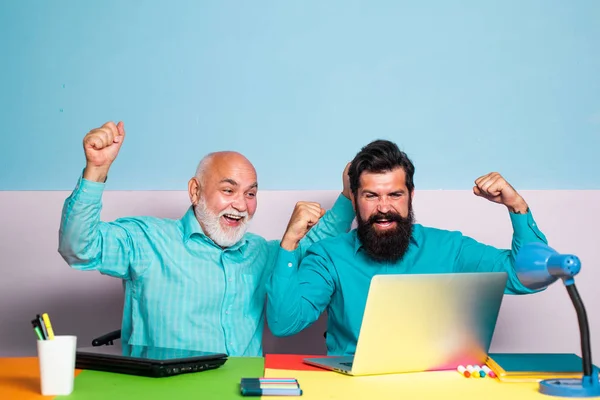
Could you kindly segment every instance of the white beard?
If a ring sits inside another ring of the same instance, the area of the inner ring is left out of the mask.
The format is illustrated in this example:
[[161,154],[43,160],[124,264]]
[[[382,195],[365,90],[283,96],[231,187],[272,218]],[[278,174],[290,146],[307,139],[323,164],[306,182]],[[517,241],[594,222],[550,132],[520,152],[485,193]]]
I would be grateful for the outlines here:
[[[217,215],[210,211],[202,197],[194,207],[196,217],[203,227],[206,235],[214,241],[218,245],[223,248],[230,247],[240,241],[246,232],[250,218],[247,212],[240,213],[231,207],[221,212]],[[242,217],[240,221],[240,226],[233,228],[223,228],[220,222],[220,218],[226,214]]]

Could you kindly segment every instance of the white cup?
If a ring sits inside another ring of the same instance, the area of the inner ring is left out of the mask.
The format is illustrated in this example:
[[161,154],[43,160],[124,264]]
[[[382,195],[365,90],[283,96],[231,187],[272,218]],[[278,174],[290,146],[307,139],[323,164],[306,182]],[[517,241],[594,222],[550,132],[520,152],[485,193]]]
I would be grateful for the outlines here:
[[76,336],[60,335],[50,340],[37,340],[37,347],[40,371],[41,389],[42,395],[69,395],[73,392],[76,348]]

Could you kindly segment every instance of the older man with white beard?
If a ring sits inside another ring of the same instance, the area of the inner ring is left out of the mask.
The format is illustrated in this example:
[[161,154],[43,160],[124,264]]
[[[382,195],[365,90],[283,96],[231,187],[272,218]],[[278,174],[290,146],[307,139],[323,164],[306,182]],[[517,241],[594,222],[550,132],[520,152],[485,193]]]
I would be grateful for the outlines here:
[[347,175],[344,170],[344,191],[327,214],[318,203],[298,202],[281,241],[270,241],[245,231],[256,210],[257,177],[254,167],[243,155],[235,152],[211,153],[201,161],[195,175],[187,185],[192,205],[180,220],[139,217],[122,218],[110,223],[100,221],[101,199],[110,166],[116,158],[125,138],[124,124],[108,122],[101,127],[91,130],[83,140],[87,166],[74,191],[65,201],[59,235],[59,252],[71,267],[81,270],[95,270],[124,280],[125,298],[121,339],[126,344],[220,352],[235,356],[261,356],[266,285],[280,247],[296,248],[300,258],[309,246],[322,238],[335,236],[348,231],[354,218]]

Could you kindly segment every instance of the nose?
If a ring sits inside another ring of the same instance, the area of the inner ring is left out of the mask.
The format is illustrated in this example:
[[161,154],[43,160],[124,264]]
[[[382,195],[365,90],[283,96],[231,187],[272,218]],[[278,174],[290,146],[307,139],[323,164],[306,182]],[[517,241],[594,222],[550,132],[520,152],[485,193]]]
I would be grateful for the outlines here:
[[235,197],[232,202],[231,205],[234,209],[240,212],[246,212],[248,207],[247,206],[246,200],[244,194],[240,194],[236,196]]
[[390,212],[391,207],[387,198],[388,197],[382,196],[379,200],[377,206],[377,210],[382,213],[387,213],[389,210]]

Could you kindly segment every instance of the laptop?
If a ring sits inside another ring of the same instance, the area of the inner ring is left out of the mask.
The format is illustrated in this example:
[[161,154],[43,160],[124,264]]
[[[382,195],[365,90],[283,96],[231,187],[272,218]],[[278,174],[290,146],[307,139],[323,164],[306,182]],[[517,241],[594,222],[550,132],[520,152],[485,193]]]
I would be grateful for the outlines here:
[[372,278],[354,356],[307,358],[304,363],[350,375],[368,375],[455,369],[460,365],[481,365],[485,363],[501,305],[507,280],[506,272],[485,273],[412,274],[394,275],[377,275]]
[[76,368],[143,376],[152,377],[165,377],[187,373],[203,371],[218,368],[226,362],[227,354],[154,347],[123,345],[105,346],[79,348],[76,352]]

